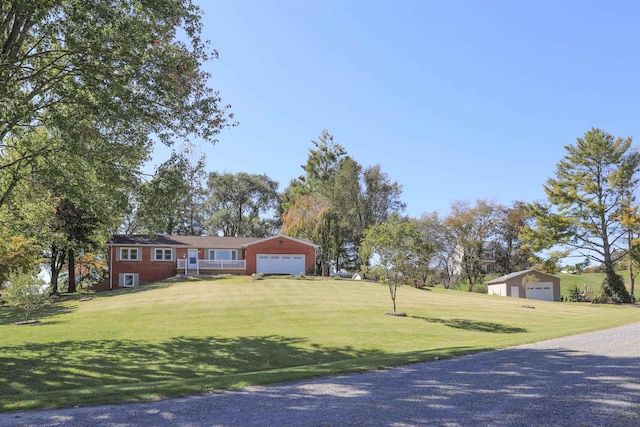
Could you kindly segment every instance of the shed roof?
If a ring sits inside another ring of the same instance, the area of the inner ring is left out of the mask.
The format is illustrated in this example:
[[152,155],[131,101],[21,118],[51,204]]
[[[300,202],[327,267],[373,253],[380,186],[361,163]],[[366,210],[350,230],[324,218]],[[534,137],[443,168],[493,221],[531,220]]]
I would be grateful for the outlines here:
[[550,278],[554,278],[559,279],[555,276],[529,269],[521,271],[517,272],[514,272],[497,278],[486,282],[486,284],[495,284],[505,282],[510,279],[517,277],[524,276],[530,273],[536,273]]

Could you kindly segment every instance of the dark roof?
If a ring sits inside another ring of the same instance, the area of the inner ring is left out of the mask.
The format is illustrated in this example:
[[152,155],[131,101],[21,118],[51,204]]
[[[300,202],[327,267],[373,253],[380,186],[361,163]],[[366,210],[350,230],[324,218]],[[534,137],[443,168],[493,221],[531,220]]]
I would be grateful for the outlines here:
[[266,238],[244,237],[210,236],[177,236],[116,234],[112,236],[107,243],[110,245],[139,245],[172,246],[204,247],[215,248],[238,248],[274,238],[281,237],[287,238],[305,244],[315,246],[309,239],[298,239],[283,235],[279,235]]
[[495,284],[505,282],[510,279],[513,278],[526,275],[527,274],[533,272],[546,276],[555,278],[555,276],[529,269],[523,271],[515,272],[502,276],[492,280],[486,282],[486,284]]

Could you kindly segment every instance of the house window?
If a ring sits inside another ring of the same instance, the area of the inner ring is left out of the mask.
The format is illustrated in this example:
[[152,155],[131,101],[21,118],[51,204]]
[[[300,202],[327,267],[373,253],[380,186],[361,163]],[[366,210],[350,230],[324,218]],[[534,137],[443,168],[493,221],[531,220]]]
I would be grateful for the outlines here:
[[237,250],[218,249],[214,250],[212,248],[209,252],[209,260],[237,260]]
[[154,260],[157,261],[172,261],[173,259],[173,250],[169,248],[156,248],[153,253],[154,253]]
[[120,260],[126,260],[135,261],[139,260],[139,252],[138,248],[120,248]]
[[121,286],[124,287],[132,287],[137,286],[138,283],[137,274],[133,273],[123,273],[121,277]]

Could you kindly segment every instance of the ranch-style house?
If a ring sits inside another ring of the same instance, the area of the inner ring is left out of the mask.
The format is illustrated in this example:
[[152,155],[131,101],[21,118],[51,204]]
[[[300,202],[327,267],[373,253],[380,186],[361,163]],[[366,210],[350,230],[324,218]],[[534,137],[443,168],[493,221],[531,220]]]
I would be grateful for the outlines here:
[[315,266],[317,245],[306,239],[299,239],[280,234],[275,236],[264,238],[209,236],[171,236],[129,235],[119,234],[114,236],[107,242],[108,252],[108,279],[93,289],[105,290],[130,287],[162,280],[181,274],[190,275],[227,273],[245,275],[251,275],[255,273],[274,274],[315,274]]

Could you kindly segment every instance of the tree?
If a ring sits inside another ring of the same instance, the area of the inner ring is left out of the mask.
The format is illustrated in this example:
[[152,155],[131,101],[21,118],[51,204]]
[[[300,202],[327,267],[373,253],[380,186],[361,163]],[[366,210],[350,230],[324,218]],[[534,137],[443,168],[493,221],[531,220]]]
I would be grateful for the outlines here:
[[204,196],[203,181],[205,174],[205,160],[204,155],[198,156],[194,154],[194,147],[187,145],[178,152],[173,152],[169,158],[159,166],[150,181],[141,184],[137,196],[137,203],[133,229],[137,232],[152,234],[161,234],[172,235],[176,234],[201,235],[204,231]]
[[17,272],[13,272],[9,274],[8,280],[5,284],[5,291],[3,297],[7,302],[23,310],[24,314],[24,320],[28,321],[34,311],[50,303],[48,292],[43,288],[44,282],[30,273]]
[[432,243],[434,250],[431,265],[439,274],[440,280],[446,288],[449,288],[453,279],[452,264],[456,246],[456,240],[438,212],[425,212],[417,221],[419,229],[422,234],[424,240]]
[[398,286],[407,283],[421,271],[427,270],[433,251],[433,246],[423,239],[416,222],[402,217],[397,214],[392,214],[387,222],[372,225],[365,231],[360,250],[360,256],[367,260],[375,258],[374,265],[365,269],[378,275],[388,286],[393,305],[393,313],[396,314],[396,299]]
[[473,292],[473,286],[481,280],[485,273],[483,269],[483,245],[495,237],[498,217],[498,205],[494,202],[479,199],[473,207],[466,201],[456,201],[452,203],[450,213],[445,219],[445,224],[448,228],[451,236],[455,239],[455,247],[453,256],[456,269],[453,273],[458,274],[466,280],[469,286],[469,292]]
[[217,235],[221,232],[223,236],[246,237],[266,237],[274,234],[278,227],[278,222],[269,215],[275,212],[279,202],[279,196],[277,192],[278,183],[264,174],[250,174],[242,172],[236,174],[211,172],[207,182],[207,197],[205,203],[208,214],[207,227],[210,235]]
[[282,232],[290,236],[295,237],[307,238],[318,245],[318,249],[317,262],[319,262],[321,275],[326,276],[330,275],[330,263],[332,240],[332,227],[336,221],[331,210],[330,202],[320,194],[313,195],[304,195],[297,198],[289,204],[288,209],[283,213],[282,220]]
[[622,197],[619,219],[622,226],[626,232],[626,237],[628,254],[625,258],[627,262],[630,280],[630,294],[633,298],[635,290],[635,279],[638,272],[633,268],[640,266],[640,214],[636,201],[635,194],[638,188],[638,180],[633,176],[636,172],[635,168],[640,162],[640,153],[636,148],[627,155],[623,164],[624,166],[619,169],[619,174],[626,178],[618,180]]
[[530,265],[530,259],[533,255],[531,251],[520,238],[520,234],[527,223],[530,213],[527,203],[520,201],[514,201],[510,207],[497,206],[496,240],[502,249],[501,256],[498,260],[499,267],[498,272],[501,274],[506,274],[527,269]]
[[[391,181],[378,165],[364,169],[353,159],[347,155],[344,147],[334,142],[333,137],[325,130],[318,141],[312,141],[316,149],[310,149],[307,163],[302,166],[306,174],[292,181],[282,196],[281,213],[283,229],[293,233],[301,230],[297,225],[288,223],[289,220],[298,221],[301,212],[309,212],[306,206],[313,200],[313,205],[322,206],[322,214],[305,218],[324,222],[313,227],[315,238],[322,238],[322,244],[315,240],[319,245],[320,272],[325,275],[329,275],[331,268],[340,269],[344,267],[358,271],[362,262],[368,263],[357,252],[365,229],[371,225],[386,221],[390,214],[403,210],[407,205],[400,200],[401,186],[397,183]],[[297,237],[305,237],[313,239],[310,235],[297,235]],[[305,199],[299,206],[296,200]],[[288,213],[292,209],[300,211],[295,213]]]
[[295,237],[308,238],[319,246],[318,259],[321,275],[329,276],[331,263],[337,248],[343,245],[337,242],[340,238],[339,220],[335,210],[333,200],[335,185],[335,178],[338,174],[340,161],[346,156],[346,151],[343,146],[334,142],[333,137],[327,130],[323,130],[318,142],[312,139],[315,149],[310,149],[306,164],[301,166],[305,174],[293,180],[283,194],[281,208],[282,232]]
[[[99,245],[95,238],[99,225],[99,219],[90,212],[77,206],[71,201],[67,199],[62,199],[58,205],[56,211],[56,220],[54,223],[54,230],[60,233],[61,237],[56,246],[52,247],[51,268],[51,276],[53,292],[57,293],[58,276],[64,263],[64,256],[67,255],[68,269],[68,292],[72,293],[76,291],[76,278],[75,264],[76,254],[80,251],[93,249]],[[62,257],[62,260],[57,259],[58,255]]]
[[8,280],[9,274],[13,271],[29,271],[36,270],[40,261],[41,255],[41,249],[38,245],[35,239],[28,238],[21,234],[16,234],[5,228],[0,231],[0,284]]
[[608,297],[621,302],[630,302],[631,298],[622,281],[617,279],[614,267],[615,262],[628,252],[624,244],[629,235],[623,224],[621,212],[625,204],[625,189],[633,188],[640,159],[636,156],[630,156],[632,139],[615,137],[599,129],[593,128],[574,144],[565,146],[567,152],[561,161],[557,164],[555,178],[548,179],[544,186],[548,204],[537,203],[533,204],[534,223],[525,229],[525,235],[535,250],[547,249],[557,244],[604,265],[606,276],[603,291]]
[[202,63],[218,56],[201,38],[201,11],[188,0],[159,0],[151,2],[132,0],[115,0],[109,3],[62,0],[27,1],[15,0],[0,3],[0,207],[6,204],[20,181],[30,177],[41,161],[75,154],[74,143],[92,140],[92,151],[83,150],[73,158],[78,162],[86,158],[110,158],[109,153],[118,152],[133,161],[111,164],[122,171],[135,171],[146,158],[155,140],[168,144],[192,134],[214,143],[221,128],[232,125],[233,116],[221,104],[220,96],[206,85],[210,75],[201,70]]

